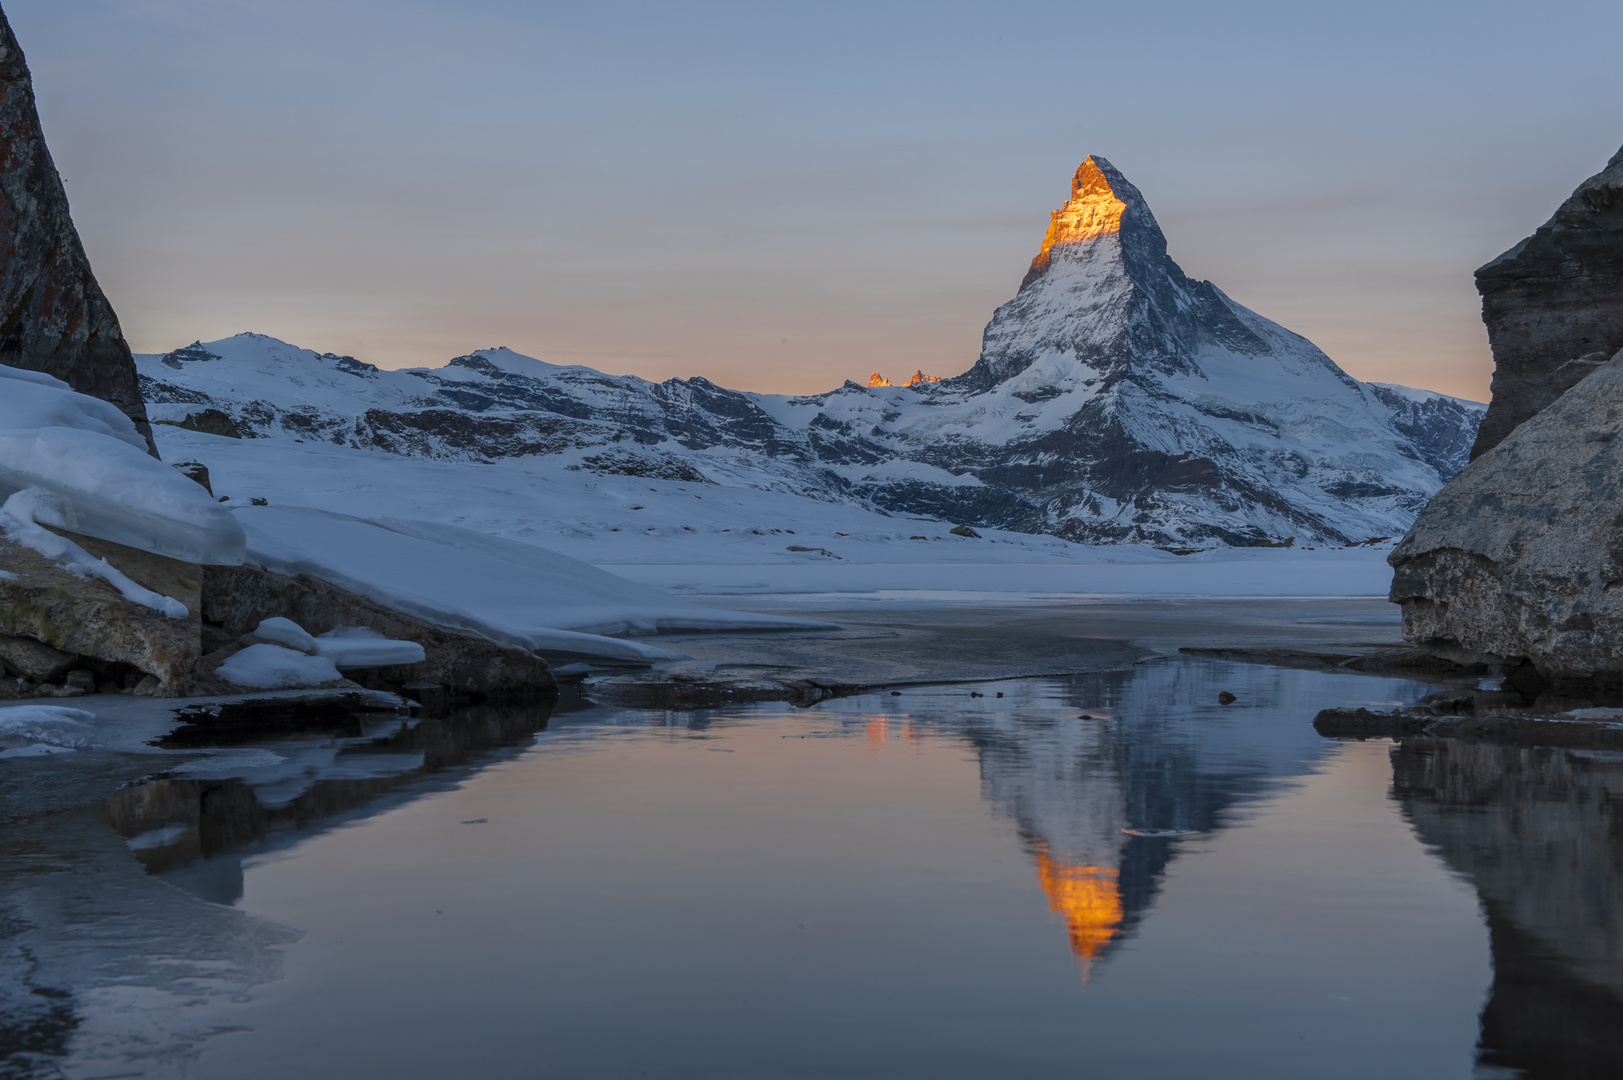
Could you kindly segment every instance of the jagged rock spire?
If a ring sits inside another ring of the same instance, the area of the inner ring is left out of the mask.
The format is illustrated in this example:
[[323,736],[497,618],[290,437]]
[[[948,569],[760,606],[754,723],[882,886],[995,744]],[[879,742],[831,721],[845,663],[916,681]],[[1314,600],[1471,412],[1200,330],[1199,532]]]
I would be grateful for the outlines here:
[[70,214],[66,192],[45,143],[26,60],[4,13],[0,10],[0,197],[0,364],[53,374],[77,390],[109,401],[130,416],[156,454],[131,352],[112,308],[95,279]]
[[1216,342],[1239,353],[1263,352],[1267,347],[1247,328],[1212,284],[1190,280],[1167,254],[1167,241],[1140,191],[1103,157],[1088,156],[1074,174],[1069,199],[1052,214],[1042,245],[1014,298],[997,309],[984,331],[981,356],[971,370],[951,381],[954,387],[983,393],[1046,358],[1088,365],[1109,385],[1131,376],[1135,369],[1189,370],[1200,342]]
[[1064,205],[1051,213],[1051,222],[1040,249],[1022,283],[1022,289],[1044,274],[1057,254],[1061,257],[1102,236],[1122,233],[1137,234],[1153,249],[1165,254],[1165,239],[1139,190],[1104,158],[1089,155],[1073,174],[1070,197]]

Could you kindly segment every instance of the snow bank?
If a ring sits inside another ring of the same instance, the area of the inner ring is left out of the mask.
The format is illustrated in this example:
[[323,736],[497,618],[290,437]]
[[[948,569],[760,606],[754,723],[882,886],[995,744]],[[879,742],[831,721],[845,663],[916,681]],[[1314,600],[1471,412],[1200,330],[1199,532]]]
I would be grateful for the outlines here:
[[390,639],[375,630],[365,627],[339,627],[316,638],[292,620],[284,617],[274,617],[260,621],[254,635],[305,653],[327,658],[340,668],[360,668],[420,663],[426,659],[425,649],[416,642]]
[[236,515],[248,533],[248,559],[284,574],[310,574],[396,610],[550,655],[647,662],[680,658],[678,653],[605,635],[707,630],[828,629],[828,624],[787,617],[720,611],[685,602],[548,550],[447,525],[386,519],[367,520],[319,510],[268,506],[237,508]]
[[53,706],[24,705],[0,709],[0,759],[42,756],[46,754],[68,752],[94,745],[89,738],[89,725],[96,715],[90,711]]
[[216,674],[234,684],[255,689],[271,690],[314,686],[342,679],[338,669],[330,658],[308,655],[277,645],[261,643],[248,646],[230,657],[218,666]]
[[314,637],[292,620],[284,617],[273,617],[261,621],[253,632],[255,636],[307,653],[314,653],[316,649],[316,642]]
[[338,668],[359,668],[420,663],[426,659],[425,649],[416,642],[389,639],[380,633],[363,627],[341,627],[319,636],[313,644],[316,655],[331,659]]
[[193,563],[236,564],[242,561],[244,540],[241,527],[203,488],[147,453],[144,442],[127,416],[107,402],[72,391],[65,383],[40,373],[0,366],[0,499],[33,487],[50,495],[37,501],[34,521]]

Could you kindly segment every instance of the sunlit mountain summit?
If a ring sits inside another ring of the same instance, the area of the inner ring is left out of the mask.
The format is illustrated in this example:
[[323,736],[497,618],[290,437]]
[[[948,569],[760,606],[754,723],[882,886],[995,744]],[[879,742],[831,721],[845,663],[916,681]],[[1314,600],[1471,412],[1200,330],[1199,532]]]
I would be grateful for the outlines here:
[[657,382],[531,359],[505,349],[480,350],[436,368],[392,370],[250,334],[138,358],[144,396],[158,421],[257,437],[311,439],[396,455],[479,461],[521,457],[543,467],[794,491],[812,499],[1095,543],[1142,543],[1177,548],[1228,545],[1344,544],[1403,534],[1420,508],[1465,461],[1484,407],[1436,393],[1357,381],[1308,341],[1183,274],[1142,194],[1104,159],[1090,156],[1077,171],[1015,296],[992,315],[974,366],[951,379],[916,372],[903,386],[878,373],[820,395],[786,396],[730,390],[698,377]]

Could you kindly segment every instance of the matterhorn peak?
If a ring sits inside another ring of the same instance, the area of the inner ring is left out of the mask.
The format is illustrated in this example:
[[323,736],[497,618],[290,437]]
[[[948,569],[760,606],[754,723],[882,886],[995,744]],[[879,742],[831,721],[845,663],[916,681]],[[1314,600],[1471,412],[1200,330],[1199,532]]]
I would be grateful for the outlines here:
[[1084,250],[1101,237],[1118,235],[1125,230],[1147,234],[1164,251],[1165,242],[1142,194],[1105,158],[1089,155],[1073,174],[1070,197],[1065,204],[1052,212],[1050,226],[1022,284],[1022,288],[1044,274],[1054,259],[1080,249]]

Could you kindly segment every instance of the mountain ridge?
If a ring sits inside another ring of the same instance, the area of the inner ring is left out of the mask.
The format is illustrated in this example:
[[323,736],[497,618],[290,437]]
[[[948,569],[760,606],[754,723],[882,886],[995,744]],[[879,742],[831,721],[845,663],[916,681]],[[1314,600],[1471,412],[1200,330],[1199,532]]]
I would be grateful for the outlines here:
[[518,456],[553,458],[559,467],[773,486],[895,513],[936,517],[1084,542],[1188,546],[1355,542],[1404,532],[1424,503],[1464,462],[1484,406],[1428,391],[1360,383],[1306,339],[1236,303],[1213,284],[1188,278],[1167,253],[1166,240],[1141,193],[1104,158],[1086,158],[1015,296],[992,314],[976,364],[957,377],[898,386],[852,382],[816,395],[772,395],[727,389],[701,377],[658,382],[539,361],[505,349],[478,350],[437,367],[387,371],[351,358],[298,349],[252,334],[137,359],[156,420],[187,424],[197,405],[225,412],[242,434],[309,438],[400,454],[484,460]]

